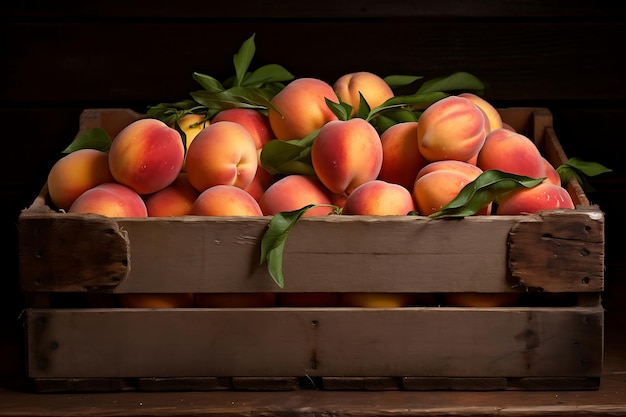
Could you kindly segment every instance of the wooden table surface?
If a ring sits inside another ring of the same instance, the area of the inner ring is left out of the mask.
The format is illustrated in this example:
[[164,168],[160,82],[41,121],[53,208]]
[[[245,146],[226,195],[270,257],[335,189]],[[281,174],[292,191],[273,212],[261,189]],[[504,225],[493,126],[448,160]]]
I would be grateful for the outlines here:
[[550,416],[626,416],[626,314],[613,315],[606,313],[605,355],[602,379],[599,390],[583,391],[503,391],[472,392],[468,391],[334,391],[304,390],[269,392],[232,391],[178,392],[59,393],[38,395],[18,386],[0,388],[0,416],[143,416],[270,416],[350,416],[356,417],[379,416]]

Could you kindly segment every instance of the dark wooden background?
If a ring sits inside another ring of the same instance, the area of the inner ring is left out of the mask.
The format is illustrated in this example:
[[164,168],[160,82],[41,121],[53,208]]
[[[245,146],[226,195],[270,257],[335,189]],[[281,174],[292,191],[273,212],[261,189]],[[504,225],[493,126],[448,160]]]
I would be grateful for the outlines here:
[[298,77],[315,76],[331,82],[346,72],[366,70],[385,75],[410,74],[434,77],[461,70],[473,73],[489,85],[485,97],[497,106],[547,107],[553,112],[555,129],[568,155],[604,164],[615,171],[591,180],[596,190],[587,195],[606,212],[606,292],[604,302],[608,318],[625,310],[620,297],[626,293],[624,281],[624,207],[626,177],[622,162],[626,155],[626,104],[625,61],[626,7],[623,2],[457,0],[417,1],[404,0],[320,1],[302,2],[288,1],[184,2],[144,1],[30,1],[2,7],[0,14],[0,128],[2,143],[0,170],[2,265],[0,296],[0,382],[10,383],[24,377],[24,352],[20,312],[24,304],[18,286],[17,217],[30,204],[46,180],[47,172],[76,133],[79,113],[85,108],[127,107],[144,112],[149,105],[186,98],[199,86],[190,78],[194,70],[223,79],[233,73],[232,57],[243,41],[256,32],[257,53],[252,68],[268,63],[280,63]]

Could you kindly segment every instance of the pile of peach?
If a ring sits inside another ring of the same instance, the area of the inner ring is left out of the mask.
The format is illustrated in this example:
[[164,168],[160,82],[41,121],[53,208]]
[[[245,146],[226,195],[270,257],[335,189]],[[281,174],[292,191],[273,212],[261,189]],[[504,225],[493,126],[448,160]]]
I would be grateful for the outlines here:
[[[426,216],[438,211],[455,197],[461,189],[484,171],[493,169],[545,180],[537,187],[511,191],[496,204],[487,206],[477,214],[524,214],[543,209],[574,208],[572,199],[562,186],[556,170],[545,160],[531,140],[503,123],[497,111],[484,99],[469,93],[449,96],[430,105],[416,122],[397,123],[380,134],[366,119],[355,117],[340,121],[326,103],[326,99],[336,102],[340,99],[357,109],[360,93],[372,109],[394,95],[391,88],[376,74],[358,72],[343,76],[332,85],[315,78],[297,78],[275,95],[267,115],[257,110],[241,108],[223,110],[210,120],[204,115],[188,114],[177,121],[187,137],[184,143],[178,130],[157,119],[147,118],[134,121],[113,138],[108,152],[83,148],[64,156],[51,168],[47,183],[51,202],[55,208],[72,213],[95,213],[111,217],[216,216],[270,216],[279,212],[296,210],[311,204],[317,205],[304,215],[326,215],[334,212],[346,215],[405,215],[413,211]],[[301,139],[318,130],[311,148],[311,160],[315,175],[271,175],[261,164],[261,153],[268,142]]]

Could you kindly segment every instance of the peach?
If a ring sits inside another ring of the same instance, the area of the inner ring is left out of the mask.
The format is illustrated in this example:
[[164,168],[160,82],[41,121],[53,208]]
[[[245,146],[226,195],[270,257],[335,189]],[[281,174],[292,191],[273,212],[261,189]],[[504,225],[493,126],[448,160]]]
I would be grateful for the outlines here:
[[342,212],[342,214],[351,215],[406,215],[411,212],[415,211],[415,207],[412,195],[406,188],[401,185],[380,180],[373,180],[362,184],[347,196]]
[[467,161],[477,154],[483,145],[488,127],[488,120],[482,110],[467,98],[455,96],[449,96],[428,106],[419,118],[418,131],[418,145],[421,153],[429,161],[451,159]]
[[202,192],[210,187],[217,185],[231,185],[244,189],[250,185],[256,173],[258,165],[258,153],[253,139],[249,132],[240,124],[228,121],[213,123],[203,129],[196,137],[187,151],[186,170],[190,182],[198,191]]
[[[177,124],[178,122],[179,127],[185,134],[185,151],[188,150],[190,145],[200,131],[211,123],[206,119],[206,115],[198,114],[190,114],[185,115],[178,119]],[[186,156],[182,168],[184,171],[186,164]]]
[[195,294],[195,307],[204,308],[244,308],[267,307],[275,306],[277,297],[276,293],[266,292],[268,293],[199,293]]
[[533,178],[541,178],[545,176],[544,160],[538,149],[532,140],[522,134],[514,132],[504,128],[500,128],[492,131],[488,134],[483,146],[478,155],[477,164],[483,171],[495,169],[501,171]]
[[474,179],[484,172],[477,166],[470,163],[456,160],[442,160],[428,163],[419,171],[415,178],[415,182],[416,181],[423,176],[431,172],[438,170],[448,170],[459,171],[468,175]]
[[333,87],[338,97],[344,102],[352,106],[352,116],[356,115],[360,102],[360,96],[361,94],[371,109],[380,105],[390,98],[395,96],[390,86],[379,76],[373,73],[364,71],[351,73],[345,74],[336,80]]
[[186,172],[181,172],[172,184],[154,193],[144,197],[144,199],[149,217],[158,217],[181,216],[189,214],[192,206],[200,193],[189,183]]
[[108,153],[94,149],[80,149],[64,156],[55,162],[48,174],[47,181],[48,190],[51,202],[56,208],[67,211],[70,207],[76,198],[89,189],[97,185],[107,182],[115,182],[109,168]]
[[546,177],[546,181],[560,186],[562,185],[560,175],[554,166],[544,157],[543,156],[544,168],[544,176]]
[[234,108],[222,110],[215,115],[210,123],[216,123],[222,121],[229,121],[238,123],[244,127],[249,132],[253,139],[257,149],[262,149],[263,145],[273,138],[274,140],[274,134],[270,125],[268,116],[267,116],[255,109],[243,108]]
[[255,198],[259,202],[261,197],[268,187],[275,182],[274,176],[268,171],[260,165],[259,165],[256,173],[252,181],[249,186],[244,189]]
[[119,301],[122,306],[128,308],[190,308],[194,306],[194,297],[193,293],[125,293],[123,294],[119,294]]
[[216,185],[208,188],[199,195],[190,210],[190,215],[213,216],[263,216],[262,211],[258,203],[251,195],[241,188],[231,185]]
[[412,190],[418,171],[428,163],[420,152],[417,139],[417,128],[418,122],[405,122],[396,124],[388,128],[380,135],[383,151],[383,157],[381,169],[377,178],[382,180],[395,183],[403,186],[408,190]]
[[457,95],[460,97],[467,98],[480,108],[484,112],[486,116],[489,121],[489,131],[504,127],[503,126],[503,122],[500,114],[497,110],[493,105],[483,98],[473,93],[466,92]]
[[277,139],[282,140],[301,139],[320,128],[328,122],[337,118],[327,105],[326,99],[337,102],[337,97],[331,85],[321,80],[314,78],[298,78],[288,84],[272,98],[271,103],[276,110],[270,108],[268,114],[270,125]]
[[140,194],[149,194],[160,190],[173,182],[181,170],[184,162],[185,150],[180,134],[174,129],[157,119],[148,118],[136,120],[119,132],[112,142],[109,151],[109,164],[111,172],[116,181],[133,189]]
[[[476,179],[476,177],[460,170],[442,169],[438,169],[424,175],[417,179],[414,185],[413,194],[417,210],[422,215],[427,216],[438,211],[453,200],[458,194],[464,186]],[[491,204],[488,205],[476,214],[489,214],[491,209]]]
[[348,195],[359,185],[377,178],[381,169],[383,157],[383,150],[380,137],[374,127],[364,119],[355,118],[344,121],[337,120],[329,122],[321,128],[312,145],[311,152],[311,159],[313,168],[318,178],[330,192],[339,194],[344,193]]
[[535,213],[541,210],[564,209],[574,209],[575,207],[572,199],[566,189],[559,185],[545,181],[532,188],[518,188],[504,195],[499,202],[496,211],[496,215],[518,215]]
[[72,213],[77,213],[88,214],[86,213],[98,214],[109,217],[147,217],[147,209],[143,199],[136,191],[124,185],[113,182],[109,182],[100,184],[86,191],[75,200],[67,212]]
[[415,294],[407,293],[367,293],[349,292],[340,294],[340,305],[343,306],[358,307],[381,308],[394,308],[408,306],[416,304],[417,298]]
[[274,215],[279,212],[293,211],[298,210],[308,205],[313,204],[321,205],[323,206],[313,208],[306,212],[303,216],[310,216],[327,215],[333,212],[333,209],[328,191],[316,178],[303,175],[292,174],[282,178],[271,184],[262,196],[259,203],[264,215]]

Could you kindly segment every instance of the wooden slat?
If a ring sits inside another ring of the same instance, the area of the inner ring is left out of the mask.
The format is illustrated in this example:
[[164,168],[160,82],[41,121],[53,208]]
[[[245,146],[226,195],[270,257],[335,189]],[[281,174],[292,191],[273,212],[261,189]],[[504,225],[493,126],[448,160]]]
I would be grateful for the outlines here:
[[602,369],[603,309],[599,306],[568,308],[412,308],[390,309],[305,308],[225,309],[117,309],[27,310],[27,319],[29,376],[33,378],[132,377],[205,377],[216,376],[268,377],[303,376],[357,377],[361,376],[396,377],[414,376],[455,377],[599,377]]

